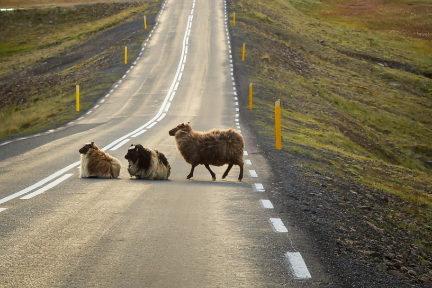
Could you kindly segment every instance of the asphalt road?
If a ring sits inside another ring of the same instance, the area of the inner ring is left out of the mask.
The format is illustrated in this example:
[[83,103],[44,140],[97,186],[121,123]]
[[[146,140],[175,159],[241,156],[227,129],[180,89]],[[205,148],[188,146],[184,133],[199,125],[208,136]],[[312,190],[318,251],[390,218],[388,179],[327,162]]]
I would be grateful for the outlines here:
[[[279,219],[275,209],[268,209],[267,194],[271,187],[272,172],[249,133],[247,123],[243,123],[236,99],[228,33],[223,0],[168,0],[162,8],[157,26],[143,46],[142,56],[127,63],[132,67],[107,95],[98,101],[90,113],[55,131],[0,145],[0,230],[0,287],[285,287],[332,286],[332,280],[308,243],[308,235],[298,227],[294,227],[285,219]],[[185,180],[191,168],[177,153],[174,140],[167,132],[181,122],[190,122],[194,130],[204,131],[214,128],[235,128],[241,131],[246,143],[244,159],[249,160],[243,182],[237,182],[239,167],[234,167],[225,181],[220,179],[226,167],[211,167],[218,177],[214,183],[204,166],[197,167],[192,180]],[[173,169],[168,181],[148,181],[132,179],[128,175],[125,155],[129,146],[137,143],[164,152]],[[123,163],[119,179],[78,179],[79,149],[88,141],[93,141]]]

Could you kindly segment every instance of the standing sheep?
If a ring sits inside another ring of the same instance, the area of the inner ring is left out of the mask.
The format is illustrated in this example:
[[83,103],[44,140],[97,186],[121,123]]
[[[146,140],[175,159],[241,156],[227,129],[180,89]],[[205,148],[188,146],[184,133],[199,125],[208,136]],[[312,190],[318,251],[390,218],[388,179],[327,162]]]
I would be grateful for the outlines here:
[[194,168],[199,165],[204,165],[210,173],[214,182],[216,179],[216,174],[210,169],[209,165],[220,166],[227,164],[229,165],[221,179],[225,179],[233,165],[240,165],[240,172],[238,180],[241,181],[243,177],[243,167],[244,163],[243,158],[244,140],[241,134],[231,128],[226,130],[214,129],[208,132],[203,132],[193,131],[192,127],[187,123],[183,123],[169,131],[169,136],[175,136],[176,144],[178,152],[184,159],[188,163],[192,165],[191,171],[186,179],[193,177]]

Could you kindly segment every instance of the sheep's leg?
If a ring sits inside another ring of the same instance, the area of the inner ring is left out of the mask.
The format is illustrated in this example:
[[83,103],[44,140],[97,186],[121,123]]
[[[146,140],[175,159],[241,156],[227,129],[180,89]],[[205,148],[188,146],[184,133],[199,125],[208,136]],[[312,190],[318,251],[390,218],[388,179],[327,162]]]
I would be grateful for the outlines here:
[[243,177],[243,165],[239,165],[240,167],[240,172],[239,176],[238,181],[241,181]]
[[194,168],[198,165],[192,165],[191,171],[190,172],[188,176],[187,175],[187,179],[189,179],[193,177]]
[[222,179],[225,179],[228,174],[233,166],[233,164],[229,164],[228,168],[227,168],[222,177]]
[[216,180],[216,176],[215,174],[210,168],[208,164],[204,164],[207,169],[210,173],[212,177],[212,181],[215,181]]

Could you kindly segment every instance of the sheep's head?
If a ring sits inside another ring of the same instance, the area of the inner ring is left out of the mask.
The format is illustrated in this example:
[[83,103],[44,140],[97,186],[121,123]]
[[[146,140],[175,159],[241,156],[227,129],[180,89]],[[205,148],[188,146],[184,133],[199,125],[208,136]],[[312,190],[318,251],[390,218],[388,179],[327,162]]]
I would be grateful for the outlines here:
[[98,146],[93,142],[89,143],[86,143],[79,151],[80,154],[88,154],[90,150],[90,154],[93,150],[99,150]]
[[192,131],[192,128],[189,123],[191,123],[189,122],[187,123],[182,123],[178,125],[174,128],[169,131],[169,135],[171,136],[175,136],[178,131],[188,132]]
[[151,151],[148,149],[139,144],[134,145],[133,143],[128,150],[127,154],[125,155],[125,159],[129,160],[129,164],[138,162],[139,161],[140,168],[144,169],[148,169],[150,167],[151,155]]

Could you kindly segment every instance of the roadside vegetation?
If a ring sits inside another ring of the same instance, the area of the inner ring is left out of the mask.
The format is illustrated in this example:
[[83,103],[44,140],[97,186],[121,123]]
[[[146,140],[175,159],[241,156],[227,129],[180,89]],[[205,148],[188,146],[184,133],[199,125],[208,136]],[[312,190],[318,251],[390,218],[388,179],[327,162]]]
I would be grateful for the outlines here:
[[[14,137],[57,126],[73,119],[82,113],[110,88],[109,87],[122,75],[128,66],[124,64],[124,46],[128,45],[128,59],[134,59],[139,52],[141,44],[145,39],[152,26],[153,19],[160,5],[155,2],[130,2],[128,3],[98,3],[52,7],[52,6],[2,12],[0,20],[0,139],[10,135]],[[80,84],[81,112],[75,112],[75,84]],[[121,28],[122,24],[136,21],[139,27],[132,33],[133,28]],[[148,15],[148,30],[141,28],[143,15]],[[117,33],[115,29],[124,30]],[[102,39],[106,34],[108,39]]]
[[[393,237],[387,244],[381,234],[374,241],[383,245],[388,261],[396,260],[396,254],[409,260],[400,264],[388,263],[386,268],[423,282],[432,280],[432,176],[432,4],[428,1],[383,1],[369,2],[334,0],[237,0],[231,3],[231,10],[236,13],[236,26],[230,25],[233,39],[236,65],[254,85],[254,109],[250,112],[261,137],[274,138],[274,102],[281,98],[283,150],[292,159],[299,159],[290,165],[303,167],[306,176],[317,173],[327,176],[327,183],[316,181],[315,185],[324,185],[327,191],[338,193],[339,206],[355,214],[361,214],[378,234],[384,231]],[[243,107],[248,108],[247,83],[242,84]],[[241,58],[242,43],[246,43],[246,60],[242,63]],[[362,193],[346,188],[352,186],[362,187]],[[357,252],[366,248],[358,243]],[[371,235],[356,235],[363,238]],[[411,267],[419,267],[416,272]]]

